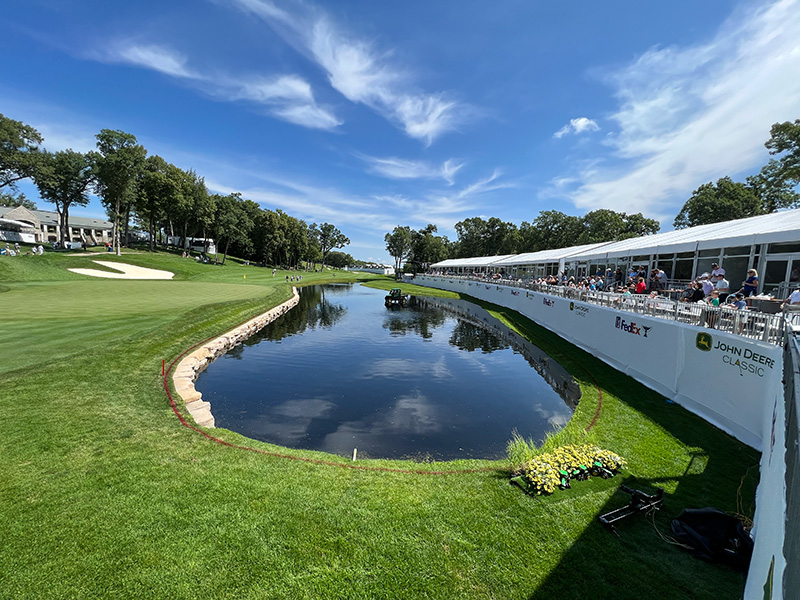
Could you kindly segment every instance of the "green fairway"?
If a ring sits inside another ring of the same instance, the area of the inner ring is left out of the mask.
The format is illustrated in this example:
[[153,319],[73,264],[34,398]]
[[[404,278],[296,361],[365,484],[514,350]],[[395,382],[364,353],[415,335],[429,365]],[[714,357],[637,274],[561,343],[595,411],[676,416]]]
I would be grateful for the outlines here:
[[[593,479],[547,497],[528,497],[509,483],[506,462],[413,463],[401,461],[359,461],[354,465],[398,470],[353,470],[350,459],[263,444],[219,428],[208,432],[228,442],[300,458],[323,459],[339,466],[293,460],[222,446],[179,424],[162,388],[161,367],[201,340],[220,333],[290,297],[289,273],[229,262],[226,266],[203,265],[168,254],[135,253],[113,260],[175,272],[174,281],[100,280],[68,273],[66,267],[94,266],[90,257],[47,254],[42,257],[0,257],[0,412],[0,598],[435,598],[572,599],[597,598],[740,598],[745,579],[727,568],[702,563],[659,538],[651,521],[639,517],[621,525],[619,538],[603,530],[595,517],[629,501],[617,488],[622,482],[650,491],[659,485],[668,492],[654,525],[667,534],[670,519],[685,507],[715,506],[752,515],[759,454],[517,314],[486,306],[572,371],[584,392],[573,421],[547,445],[583,439],[602,395],[602,410],[587,439],[626,457],[630,468],[611,480]],[[303,283],[354,281],[364,273],[303,273]],[[402,471],[418,471],[479,470],[443,476]],[[393,280],[375,278],[379,287],[395,287]]]

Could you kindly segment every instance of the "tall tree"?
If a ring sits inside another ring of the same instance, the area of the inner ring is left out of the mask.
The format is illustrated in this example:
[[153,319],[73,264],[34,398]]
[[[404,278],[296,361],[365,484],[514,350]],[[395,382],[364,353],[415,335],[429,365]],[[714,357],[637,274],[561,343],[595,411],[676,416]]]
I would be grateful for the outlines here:
[[520,229],[522,239],[521,246],[522,251],[531,252],[559,248],[565,248],[576,245],[584,227],[580,218],[555,210],[541,211],[532,223],[523,222]]
[[181,194],[180,181],[174,177],[175,168],[158,155],[152,155],[146,158],[145,163],[140,175],[140,181],[137,187],[136,212],[142,225],[147,227],[149,234],[149,247],[153,252],[156,236],[156,223],[166,215],[167,207],[178,202]]
[[253,227],[253,223],[243,208],[243,201],[239,193],[224,196],[214,195],[215,214],[213,226],[214,235],[218,246],[224,241],[225,246],[222,264],[225,264],[229,248],[232,241],[242,241],[246,239]]
[[456,223],[455,228],[458,238],[456,252],[458,257],[487,256],[502,254],[512,254],[518,251],[520,243],[520,236],[515,224],[508,222],[504,222],[495,216],[485,220],[480,217],[472,217]]
[[23,179],[32,177],[37,168],[41,154],[39,146],[43,141],[41,134],[34,128],[21,122],[8,118],[0,113],[0,190],[7,188],[13,191],[17,190],[16,183]]
[[723,177],[714,184],[710,182],[702,185],[696,190],[683,206],[674,221],[673,226],[678,229],[748,217],[763,214],[763,210],[759,199],[751,188],[742,183],[733,182],[729,177]]
[[114,220],[113,241],[116,254],[121,255],[120,240],[120,219],[128,213],[129,207],[134,199],[136,181],[145,161],[146,151],[143,146],[139,145],[134,135],[117,130],[102,129],[96,136],[98,151],[92,154],[94,164],[96,188],[106,208],[111,214]]
[[395,259],[395,272],[399,273],[404,261],[410,257],[412,250],[412,232],[409,226],[396,226],[392,232],[385,235],[386,251]]
[[330,250],[341,248],[349,244],[350,240],[337,228],[333,225],[326,222],[317,227],[315,223],[310,226],[311,229],[316,229],[321,256],[323,269],[324,269],[326,256]]
[[765,165],[757,175],[749,176],[746,180],[747,184],[759,199],[762,207],[762,211],[766,214],[771,213],[783,208],[796,208],[800,202],[800,195],[795,189],[799,181],[785,177],[785,171],[779,161],[772,159]]
[[437,226],[429,223],[426,227],[417,231],[412,231],[412,248],[410,261],[419,270],[426,270],[429,265],[438,262],[447,258],[449,250],[449,242],[445,236],[438,236],[434,235],[437,231]]
[[774,124],[771,128],[770,139],[764,144],[773,156],[783,154],[778,160],[777,170],[781,179],[792,183],[792,187],[800,184],[800,118],[793,122],[789,121]]
[[39,165],[33,176],[34,181],[43,199],[54,204],[59,215],[60,229],[60,241],[63,246],[70,239],[69,220],[69,212],[70,206],[85,206],[89,203],[88,190],[94,179],[91,159],[86,155],[71,149],[54,153],[42,152],[39,158]]

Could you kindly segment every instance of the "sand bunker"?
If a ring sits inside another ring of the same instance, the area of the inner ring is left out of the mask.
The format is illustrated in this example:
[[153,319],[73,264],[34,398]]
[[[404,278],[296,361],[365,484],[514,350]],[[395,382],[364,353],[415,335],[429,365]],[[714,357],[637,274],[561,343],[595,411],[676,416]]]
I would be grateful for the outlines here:
[[69,271],[84,275],[96,277],[122,279],[159,280],[168,280],[173,278],[174,273],[168,271],[145,268],[125,263],[95,260],[93,262],[110,269],[113,269],[120,272],[114,272],[102,271],[95,269],[73,268],[68,269]]

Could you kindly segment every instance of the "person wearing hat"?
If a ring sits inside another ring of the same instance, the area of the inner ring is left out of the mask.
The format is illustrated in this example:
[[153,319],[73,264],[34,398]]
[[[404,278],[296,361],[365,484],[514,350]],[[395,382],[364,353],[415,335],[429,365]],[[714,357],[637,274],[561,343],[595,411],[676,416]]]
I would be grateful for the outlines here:
[[725,269],[718,264],[717,262],[712,263],[711,281],[715,283],[725,278]]
[[714,283],[710,281],[709,273],[703,273],[700,277],[700,282],[701,282],[704,294],[707,297],[714,291],[715,287]]

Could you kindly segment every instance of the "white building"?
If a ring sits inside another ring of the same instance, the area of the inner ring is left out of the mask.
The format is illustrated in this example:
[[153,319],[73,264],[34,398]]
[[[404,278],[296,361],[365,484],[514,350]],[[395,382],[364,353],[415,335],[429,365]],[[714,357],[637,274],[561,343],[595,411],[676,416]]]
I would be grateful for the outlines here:
[[[24,207],[10,207],[0,206],[0,240],[11,241],[18,241],[26,243],[45,243],[61,241],[59,214],[52,211],[30,210]],[[90,245],[103,244],[111,241],[112,237],[113,223],[104,220],[70,215],[66,240],[70,242],[84,242]],[[15,240],[15,235],[25,236]]]

